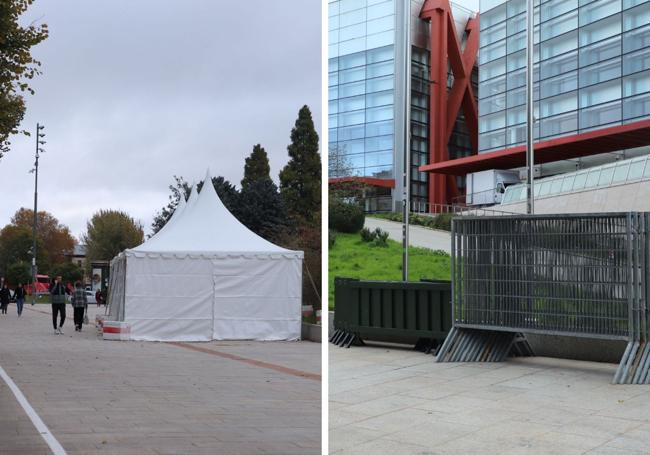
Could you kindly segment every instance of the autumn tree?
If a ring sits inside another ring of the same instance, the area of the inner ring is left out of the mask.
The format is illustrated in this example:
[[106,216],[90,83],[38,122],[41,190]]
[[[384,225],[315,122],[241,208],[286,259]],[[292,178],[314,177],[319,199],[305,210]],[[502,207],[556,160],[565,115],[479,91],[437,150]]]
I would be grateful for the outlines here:
[[[50,265],[63,263],[66,259],[66,255],[72,252],[76,243],[75,239],[71,234],[69,228],[61,223],[53,215],[46,211],[39,211],[37,218],[37,261],[47,258],[47,264],[41,264],[38,268],[40,272],[46,272]],[[25,208],[20,208],[11,219],[11,225],[20,228],[29,233],[30,239],[33,226],[34,216],[33,210]]]
[[83,268],[72,262],[64,262],[64,263],[56,265],[52,268],[51,272],[51,276],[61,276],[64,283],[74,283],[83,279],[84,273]]
[[263,147],[259,144],[256,144],[250,156],[245,159],[244,172],[244,176],[241,182],[242,190],[245,190],[248,186],[254,182],[266,180],[271,181],[270,172],[270,167],[267,153]]
[[87,232],[82,236],[82,240],[86,245],[86,260],[88,264],[96,260],[110,260],[126,249],[132,248],[141,244],[144,240],[144,233],[142,224],[135,220],[126,213],[121,211],[111,210],[99,210],[87,223]]
[[291,143],[288,147],[289,161],[280,173],[280,190],[288,210],[294,217],[302,219],[307,222],[314,223],[316,214],[320,211],[321,203],[321,160],[319,150],[319,138],[316,132],[309,107],[305,105],[300,110],[294,127],[291,132]]
[[40,69],[41,63],[34,59],[31,54],[31,49],[47,38],[48,34],[47,24],[22,26],[19,22],[21,17],[33,2],[33,0],[5,0],[0,2],[0,159],[9,149],[10,145],[9,136],[18,133],[18,128],[25,115],[25,101],[23,97],[24,93],[34,94],[28,82],[41,73]]

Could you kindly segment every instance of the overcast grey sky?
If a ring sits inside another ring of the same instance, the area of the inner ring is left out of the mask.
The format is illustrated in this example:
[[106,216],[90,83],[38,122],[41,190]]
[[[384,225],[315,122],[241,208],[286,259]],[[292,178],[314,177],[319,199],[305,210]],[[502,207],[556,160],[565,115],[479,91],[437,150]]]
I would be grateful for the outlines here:
[[[22,126],[33,131],[37,121],[46,125],[46,153],[40,158],[39,185],[39,210],[47,210],[69,227],[76,238],[85,231],[86,221],[99,209],[121,209],[143,222],[146,233],[157,210],[166,204],[174,173],[190,181],[202,178],[208,165],[214,175],[221,175],[238,185],[242,177],[244,161],[256,143],[261,143],[269,155],[274,180],[286,161],[290,132],[302,104],[310,105],[319,136],[321,132],[321,5],[320,0],[167,0],[113,0],[106,2],[79,0],[37,0],[25,17],[26,22],[37,19],[48,24],[51,36],[32,52],[43,63],[43,74],[32,83],[37,93],[27,98],[27,114]],[[33,208],[33,174],[27,174],[33,163],[34,139],[14,137],[12,150],[0,161],[0,227],[4,226],[20,206]]]

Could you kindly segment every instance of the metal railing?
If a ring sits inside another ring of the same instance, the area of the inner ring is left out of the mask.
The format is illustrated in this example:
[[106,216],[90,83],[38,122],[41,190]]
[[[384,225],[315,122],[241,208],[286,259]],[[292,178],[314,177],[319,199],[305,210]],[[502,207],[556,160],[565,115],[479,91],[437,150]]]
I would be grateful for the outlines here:
[[454,219],[452,230],[452,276],[454,296],[454,322],[457,327],[506,330],[517,332],[533,332],[614,339],[638,340],[646,334],[646,295],[648,235],[648,214],[621,214],[496,217]]
[[[513,215],[517,212],[509,212],[499,209],[480,207],[471,207],[460,205],[454,205],[412,201],[411,204],[411,213],[414,214],[434,216],[441,214],[450,214],[456,216],[494,216]],[[394,206],[394,212],[402,212],[402,205],[401,201],[395,201]]]

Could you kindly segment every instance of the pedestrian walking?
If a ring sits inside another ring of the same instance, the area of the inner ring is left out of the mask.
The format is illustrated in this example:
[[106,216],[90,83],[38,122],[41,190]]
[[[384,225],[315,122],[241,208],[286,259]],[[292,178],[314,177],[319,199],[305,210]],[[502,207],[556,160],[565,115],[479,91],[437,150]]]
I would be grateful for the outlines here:
[[10,297],[10,291],[8,287],[6,280],[2,285],[1,289],[0,290],[0,305],[1,313],[3,314],[7,314],[7,308],[9,303]]
[[14,292],[14,296],[16,300],[17,308],[17,313],[19,317],[21,316],[26,293],[22,283],[18,283],[18,285],[16,288]]
[[74,314],[75,331],[81,332],[85,312],[87,309],[87,298],[84,290],[80,281],[76,281],[75,286],[74,292],[72,295],[72,303]]
[[[49,290],[50,292],[52,308],[52,318],[55,334],[64,334],[62,329],[66,315],[66,310],[65,306],[66,302],[66,294],[70,293],[62,282],[61,276],[57,276],[51,285]],[[57,327],[57,315],[60,314],[60,321]]]
[[101,289],[97,289],[95,296],[97,307],[100,307],[103,301],[103,297]]

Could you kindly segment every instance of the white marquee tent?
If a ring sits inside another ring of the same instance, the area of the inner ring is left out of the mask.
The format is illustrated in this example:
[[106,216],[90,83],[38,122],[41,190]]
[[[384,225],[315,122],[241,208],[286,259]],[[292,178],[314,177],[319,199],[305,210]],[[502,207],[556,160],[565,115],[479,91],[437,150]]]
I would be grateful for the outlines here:
[[[130,339],[154,341],[261,340],[295,340],[300,338],[301,322],[302,266],[303,252],[284,249],[263,239],[240,223],[225,207],[210,184],[205,184],[200,194],[194,189],[186,203],[183,198],[168,223],[157,233],[140,246],[120,253],[111,263],[108,320],[126,322],[130,327]],[[209,173],[204,181],[211,182]]]

